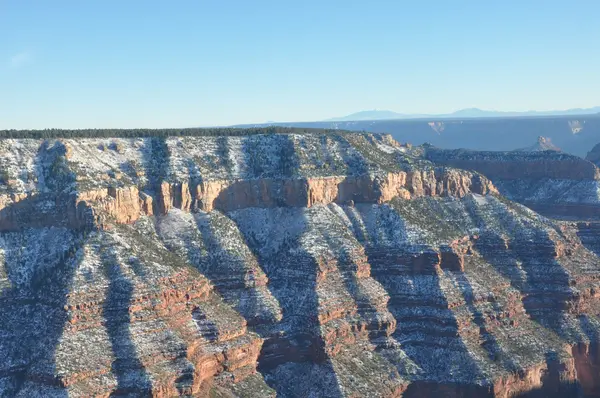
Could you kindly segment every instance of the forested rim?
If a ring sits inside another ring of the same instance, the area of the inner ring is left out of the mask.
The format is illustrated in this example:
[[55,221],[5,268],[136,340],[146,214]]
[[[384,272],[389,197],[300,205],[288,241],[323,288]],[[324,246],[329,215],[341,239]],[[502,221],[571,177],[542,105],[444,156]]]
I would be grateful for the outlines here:
[[104,137],[117,138],[190,136],[195,137],[230,136],[240,136],[264,134],[334,134],[357,133],[345,130],[310,128],[294,128],[288,127],[266,126],[267,127],[247,128],[195,128],[173,129],[79,129],[75,130],[59,129],[29,130],[0,130],[0,139],[12,138],[27,139],[70,138],[100,138]]

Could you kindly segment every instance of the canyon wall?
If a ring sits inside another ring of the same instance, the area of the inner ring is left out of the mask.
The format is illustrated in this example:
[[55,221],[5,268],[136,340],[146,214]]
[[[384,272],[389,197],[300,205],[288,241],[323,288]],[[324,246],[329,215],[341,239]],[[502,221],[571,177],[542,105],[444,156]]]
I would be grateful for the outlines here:
[[545,215],[564,218],[590,218],[597,219],[600,215],[600,178],[599,170],[594,163],[575,156],[555,151],[517,152],[483,152],[460,150],[445,150],[429,147],[424,147],[424,157],[438,165],[445,165],[479,172],[492,180],[502,194],[511,199],[520,202]]
[[[599,394],[600,366],[600,240],[596,221],[555,221],[503,197],[484,174],[455,168],[400,145],[385,136],[318,134],[302,136],[192,137],[134,139],[10,140],[0,143],[5,155],[0,160],[8,175],[0,192],[0,396],[84,396],[353,397],[434,397],[593,396]],[[564,178],[595,178],[595,169],[570,170],[568,158]],[[528,173],[537,177],[545,168],[535,165]],[[550,159],[547,171],[563,170]]]
[[546,178],[576,180],[596,180],[600,178],[600,174],[594,164],[579,157],[555,151],[549,151],[523,152],[519,151],[511,152],[493,152],[458,150],[443,150],[427,147],[425,158],[437,164],[445,164],[450,166],[468,170],[475,170],[492,179],[506,180],[519,179],[539,179]]
[[343,204],[352,202],[383,203],[396,197],[445,196],[462,197],[469,193],[487,194],[497,192],[492,183],[484,177],[459,170],[432,170],[424,171],[389,173],[381,177],[372,175],[286,179],[219,180],[194,184],[189,182],[175,183],[162,182],[154,197],[142,191],[136,186],[100,188],[71,195],[34,194],[0,195],[0,231],[18,230],[23,228],[56,225],[64,225],[73,228],[82,228],[89,224],[102,223],[101,217],[109,217],[117,223],[133,223],[142,215],[165,214],[171,209],[211,211],[215,209],[229,211],[250,207],[274,207],[281,206],[308,207],[333,203]]

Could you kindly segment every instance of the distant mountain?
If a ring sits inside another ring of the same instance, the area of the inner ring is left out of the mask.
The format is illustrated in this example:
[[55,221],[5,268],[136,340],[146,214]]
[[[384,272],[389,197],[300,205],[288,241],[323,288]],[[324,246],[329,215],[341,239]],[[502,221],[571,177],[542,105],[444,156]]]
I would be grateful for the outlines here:
[[346,116],[329,119],[325,121],[355,121],[378,120],[410,119],[429,118],[473,118],[496,117],[542,116],[579,115],[587,115],[600,113],[600,106],[591,108],[576,108],[564,110],[548,111],[531,111],[519,112],[484,110],[477,108],[469,108],[458,110],[452,113],[446,114],[404,114],[386,110],[374,110],[357,112]]
[[400,119],[410,117],[414,115],[402,114],[391,111],[385,110],[372,110],[370,111],[364,111],[358,112],[345,116],[331,119],[327,119],[327,121],[351,121],[374,120]]

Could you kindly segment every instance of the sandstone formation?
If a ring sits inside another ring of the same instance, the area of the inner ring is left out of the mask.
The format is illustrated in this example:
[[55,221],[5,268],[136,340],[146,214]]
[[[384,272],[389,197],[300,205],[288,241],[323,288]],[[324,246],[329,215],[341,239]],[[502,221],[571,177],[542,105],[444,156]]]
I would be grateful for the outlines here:
[[[600,226],[593,220],[560,221],[547,218],[502,196],[491,181],[505,183],[512,170],[521,170],[521,180],[557,177],[580,181],[596,181],[596,167],[559,154],[514,155],[519,167],[502,163],[489,153],[459,157],[461,169],[430,148],[409,148],[377,134],[304,134],[114,139],[8,140],[0,141],[0,165],[9,177],[0,188],[0,397],[180,396],[241,397],[453,397],[578,396],[600,394]],[[485,162],[496,162],[497,171]]]

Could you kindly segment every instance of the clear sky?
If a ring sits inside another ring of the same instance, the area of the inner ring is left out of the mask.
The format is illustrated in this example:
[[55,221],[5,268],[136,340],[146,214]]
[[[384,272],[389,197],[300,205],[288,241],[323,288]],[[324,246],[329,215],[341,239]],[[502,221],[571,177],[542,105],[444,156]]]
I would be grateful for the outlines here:
[[498,110],[547,110],[600,106],[600,0],[451,1],[255,0],[197,0],[193,1],[111,0],[0,0],[0,128],[42,128],[183,127],[278,121],[318,120],[370,109],[387,109],[403,113],[444,113],[467,107]]

